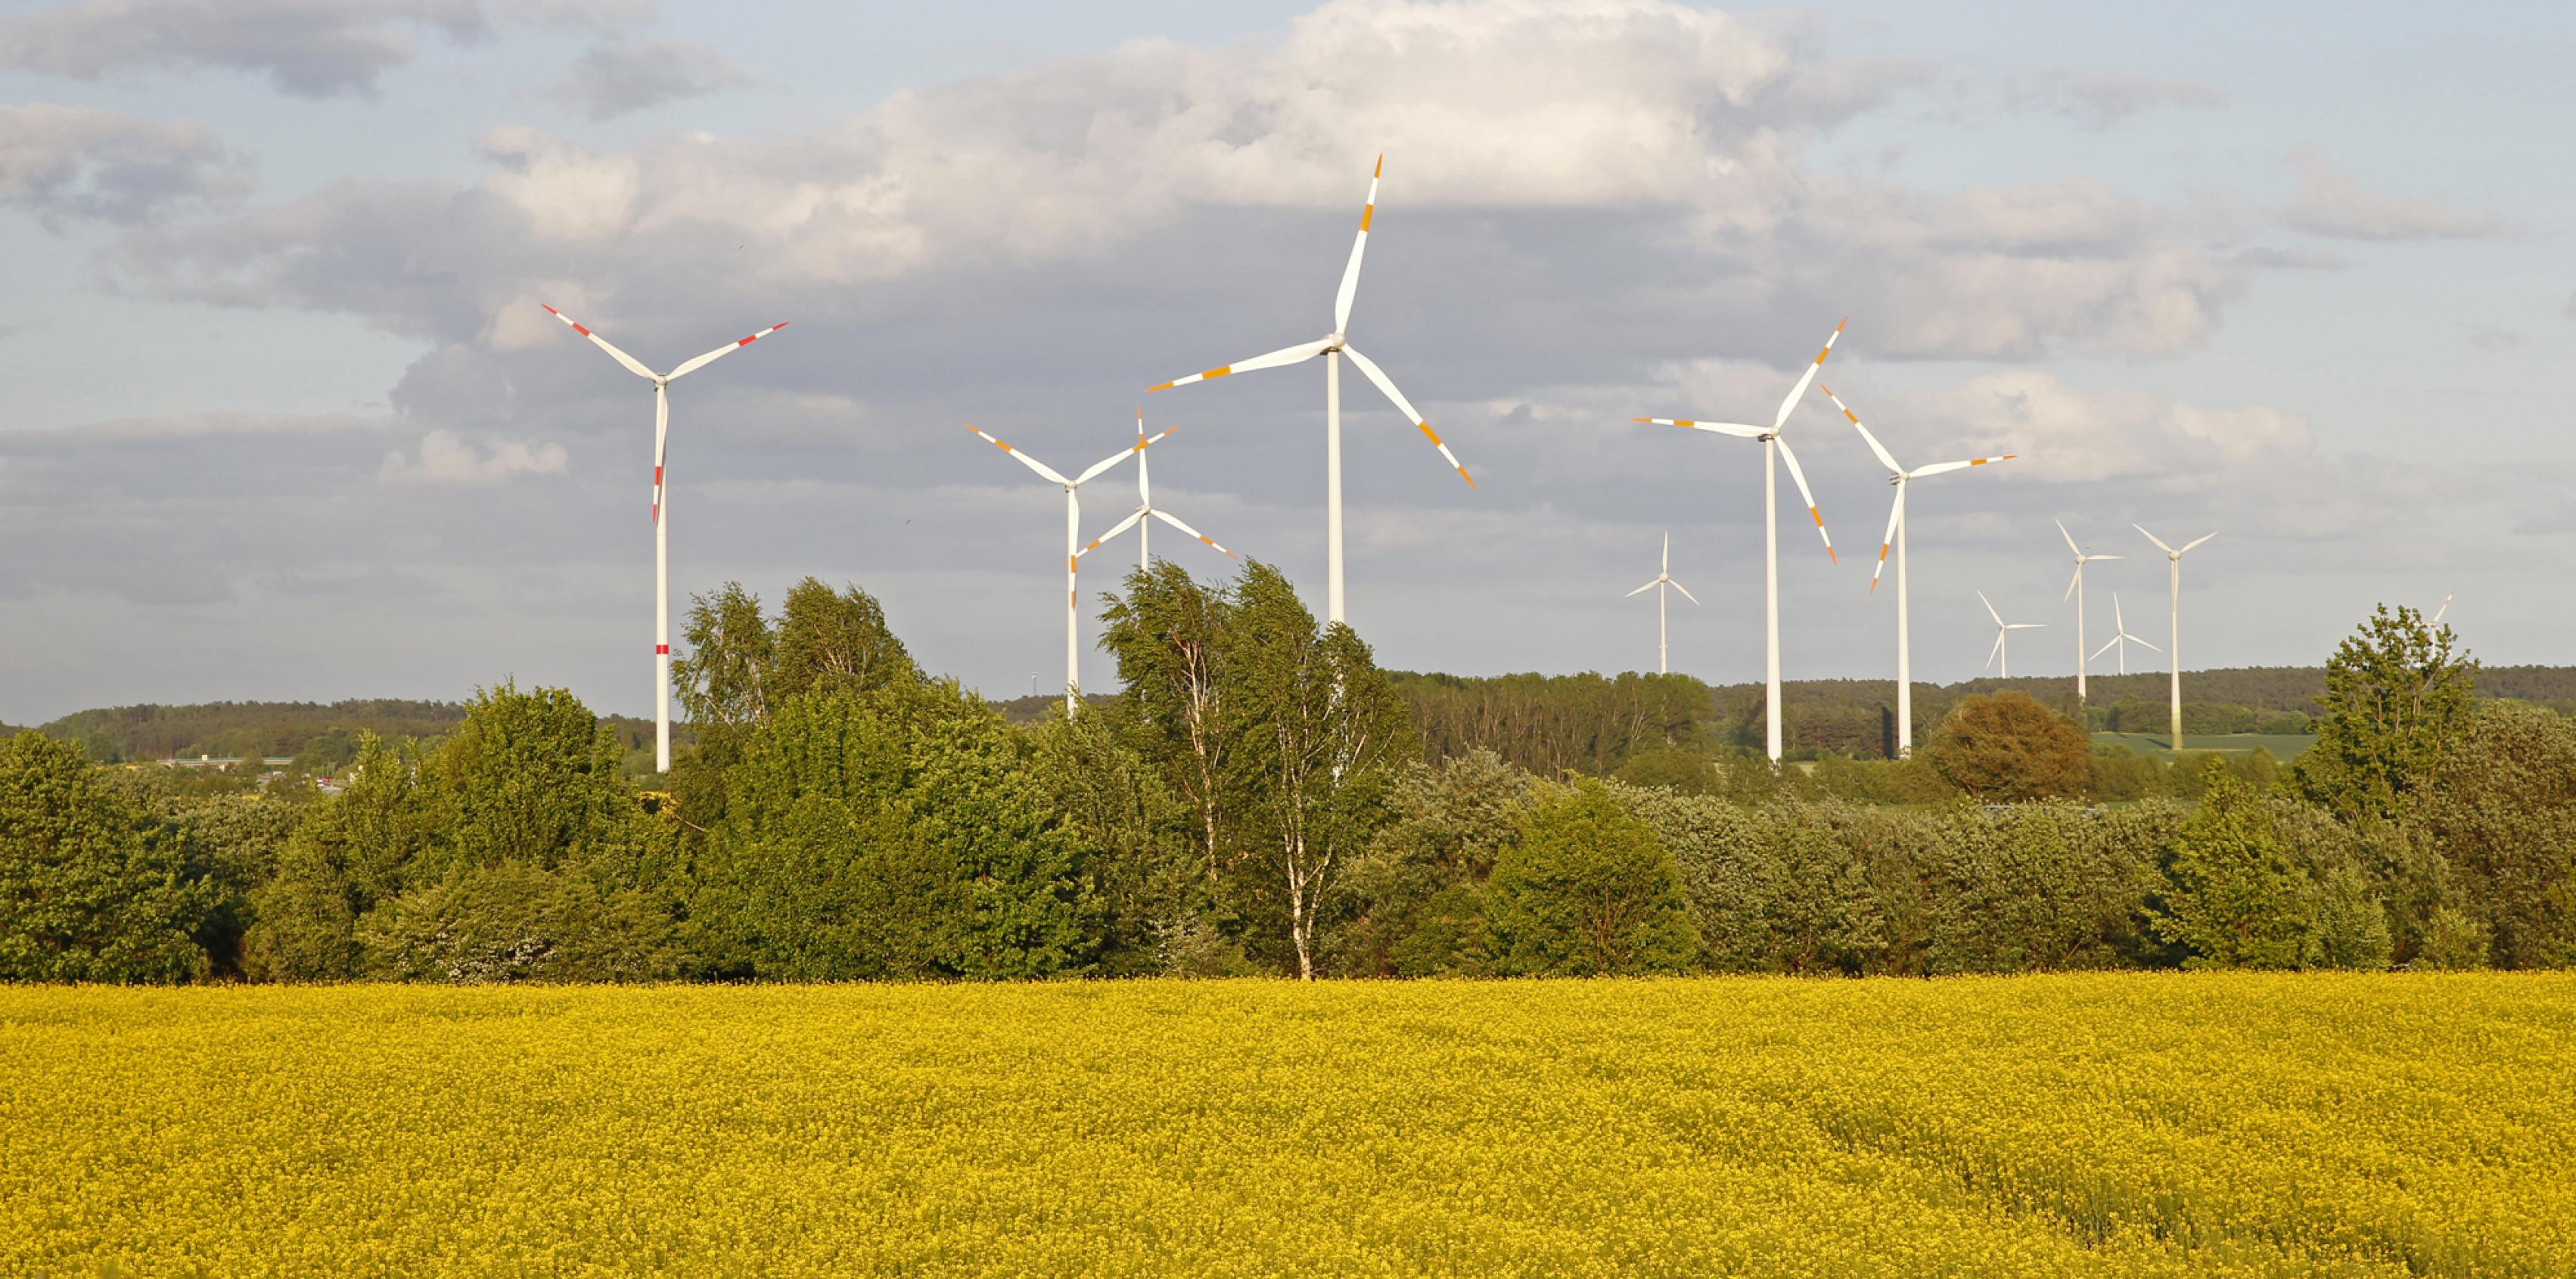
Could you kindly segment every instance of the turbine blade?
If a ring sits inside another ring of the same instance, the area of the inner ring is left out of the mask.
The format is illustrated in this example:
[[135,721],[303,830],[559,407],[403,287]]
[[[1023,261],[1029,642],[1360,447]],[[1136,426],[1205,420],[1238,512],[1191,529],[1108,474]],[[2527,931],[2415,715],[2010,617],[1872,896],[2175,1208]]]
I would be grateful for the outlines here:
[[2053,520],[2070,549],[2076,556],[2079,562],[2086,558],[2082,551],[2060,520]]
[[547,311],[610,355],[631,372],[648,380],[658,380],[658,375],[628,354],[584,326],[549,305],[540,303]]
[[1241,372],[1295,364],[1319,355],[1330,345],[1330,338],[1325,338],[1284,348],[1231,364],[1180,377],[1148,388],[1148,393]]
[[1072,483],[1061,475],[1037,460],[973,426],[966,423],[967,429],[1014,457],[1045,479],[1060,485]]
[[1882,445],[1853,412],[1826,386],[1820,384],[1819,388],[1856,428],[1873,454],[1894,473],[1901,475],[1905,474],[1905,470]]
[[1984,669],[1992,670],[1997,659],[2003,652],[2005,645],[2005,633],[2000,630],[1994,646],[1990,650]]
[[1911,478],[1920,478],[2013,459],[2019,455],[2003,455],[1995,457],[1988,457],[1932,464],[1922,467],[1911,473]]
[[1885,568],[1889,553],[1901,522],[1905,499],[1905,485],[1901,483],[1896,486],[1896,492],[1891,505],[1891,512],[1882,541],[1882,548],[1872,575],[1870,591],[1873,595]]
[[2081,580],[2083,563],[2080,559],[2061,598],[2061,602],[2071,599],[2076,587]]
[[2212,539],[2216,534],[2214,532],[2192,541],[2184,545],[2177,554],[2185,553]]
[[[1668,575],[1669,569],[1669,535],[1667,531],[1663,537],[1661,563],[1660,567],[1663,572]],[[2447,598],[2444,605],[2447,606]]]
[[2431,624],[2440,625],[2456,593],[2452,592],[2447,594],[2436,612],[2430,620]]
[[2115,590],[2114,594],[2115,614],[2115,631],[2125,635],[2125,624],[2121,614],[2119,598]]
[[1239,558],[1231,551],[1210,539],[1176,517],[1157,508],[1151,512],[1154,517],[1163,521],[1182,532],[1198,540],[1231,558]]
[[652,521],[658,525],[664,503],[667,450],[667,434],[668,412],[666,387],[658,382],[655,388],[656,423],[652,499]]
[[2175,554],[2172,548],[2139,525],[2133,523],[2133,527],[2160,549],[2170,555]]
[[1639,417],[1631,420],[1640,423],[1674,426],[1722,434],[1739,438],[1758,439],[1766,433],[1762,428],[1744,424],[1721,423],[1682,419],[1667,419]]
[[1424,419],[1376,364],[1358,350],[1345,344],[1343,351],[1366,378],[1376,386],[1425,436],[1468,485],[1473,489],[1474,481],[1445,443],[1431,430]]
[[1999,627],[2003,625],[2000,615],[1993,608],[1990,601],[1978,590],[1977,595],[1986,610]]
[[1847,319],[1838,323],[1833,333],[1782,403],[1775,417],[1773,432],[1779,431],[1809,385],[1817,376],[1834,343],[1847,323]]
[[1074,554],[1076,559],[1093,551],[1101,548],[1103,544],[1112,540],[1135,525],[1148,513],[1146,509],[1140,507],[1116,525],[1093,540]]
[[2135,636],[2125,636],[2131,642],[2137,643],[2155,652],[2161,653],[2161,649],[2150,642]]
[[1355,240],[1335,301],[1334,332],[1341,333],[1346,331],[1360,273],[1383,168],[1383,154],[1378,157]]
[[1701,603],[1678,581],[1672,581],[1670,584],[1696,606]]
[[2045,628],[2047,624],[2041,623],[2016,623],[2005,625],[2005,629],[2034,629]]
[[1624,597],[1633,597],[1646,591],[1653,589],[1662,584],[1666,579],[1658,577],[1627,593]]
[[2123,559],[2123,556],[2116,554],[2092,554],[2083,557],[2086,562],[2101,561],[2115,561]]
[[1150,471],[1147,458],[1141,455],[1147,443],[1140,405],[1136,417],[1138,443],[1136,447],[1140,454],[1138,459],[1140,503],[1150,509]]
[[1793,452],[1783,436],[1775,439],[1780,455],[1809,511],[1829,554],[1829,560],[1838,564],[1838,556],[1835,552],[1811,492]]
[[2121,641],[2123,636],[2116,635],[2092,653],[2088,659],[2088,663],[2097,659]]
[[[1140,437],[1133,445],[1095,463],[1071,482],[1077,485],[1084,483],[1115,466],[1129,457],[1143,454],[1144,450],[1172,433],[1178,427],[1173,427],[1151,437]],[[1139,456],[1140,468],[1143,462]]]
[[675,380],[787,326],[787,321],[774,325],[687,361],[673,370],[666,380]]

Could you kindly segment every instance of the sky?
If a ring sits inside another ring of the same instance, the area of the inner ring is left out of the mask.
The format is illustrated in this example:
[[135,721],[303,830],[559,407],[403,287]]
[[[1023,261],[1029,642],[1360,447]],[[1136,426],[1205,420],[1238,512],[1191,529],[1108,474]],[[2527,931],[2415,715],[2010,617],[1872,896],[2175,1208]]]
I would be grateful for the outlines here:
[[[454,698],[501,680],[568,687],[602,712],[651,713],[651,389],[545,314],[549,303],[660,368],[784,320],[791,327],[673,384],[669,495],[675,604],[736,579],[773,602],[804,575],[872,591],[924,667],[1000,697],[1061,685],[1063,495],[960,429],[968,422],[1070,472],[1152,430],[1155,503],[1323,599],[1323,370],[1319,362],[1146,394],[1153,383],[1323,335],[1374,164],[1385,168],[1350,330],[1475,475],[1472,489],[1350,368],[1343,383],[1349,618],[1386,666],[1470,673],[1653,669],[1658,546],[1671,534],[1673,669],[1725,683],[1762,673],[1761,447],[1632,417],[1763,421],[1846,316],[1823,378],[1906,465],[2013,452],[2014,461],[1920,480],[1908,498],[1914,673],[1941,682],[1975,676],[1994,638],[1977,591],[2015,622],[2016,674],[2069,674],[2078,660],[2060,519],[2089,550],[2087,636],[2165,635],[2166,564],[2132,522],[2172,542],[2218,534],[2183,563],[2184,668],[2318,663],[2375,603],[2438,605],[2489,664],[2568,662],[2576,269],[2568,253],[2576,24],[2552,6],[1899,4],[1735,10],[1663,0],[726,6],[623,0],[0,0],[0,351],[0,722],[35,723],[87,706],[233,699]],[[1834,544],[1833,559],[1780,476],[1784,671],[1790,678],[1893,677],[1893,583],[1869,590],[1890,501],[1885,471],[1824,395],[1811,390],[1786,425]],[[1124,539],[1083,560],[1085,687],[1115,684],[1090,615],[1136,554]],[[1083,488],[1086,539],[1136,506],[1131,466]],[[1215,551],[1166,535],[1153,546],[1197,573],[1230,569]]]

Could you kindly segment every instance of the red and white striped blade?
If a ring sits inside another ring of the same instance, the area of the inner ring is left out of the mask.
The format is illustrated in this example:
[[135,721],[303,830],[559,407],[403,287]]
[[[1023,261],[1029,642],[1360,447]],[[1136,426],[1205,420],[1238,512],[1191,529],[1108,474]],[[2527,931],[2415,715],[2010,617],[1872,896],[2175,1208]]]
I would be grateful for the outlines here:
[[964,427],[1014,457],[1044,478],[1061,485],[1070,483],[1064,477],[1042,463],[970,424]]
[[1857,430],[1875,456],[1893,472],[1901,475],[1905,473],[1903,468],[1851,410],[1828,387],[1820,384],[1819,388]]
[[1178,428],[1170,428],[1150,437],[1140,437],[1133,445],[1095,463],[1071,482],[1077,485],[1085,483],[1129,458],[1140,454],[1148,447],[1164,438]]
[[1334,332],[1346,332],[1362,264],[1383,168],[1383,154],[1378,157],[1352,251],[1336,297],[1334,316]]
[[1780,429],[1803,395],[1809,384],[1814,381],[1831,349],[1847,322],[1847,318],[1837,324],[1836,328],[1814,360],[1782,403],[1775,417],[1774,432]]
[[1838,556],[1835,552],[1814,499],[1793,452],[1784,436],[1776,439],[1781,459],[1785,464],[1808,509],[1832,562],[1838,563]]
[[2015,459],[2019,455],[2001,455],[1926,465],[1910,473],[1910,478],[1919,478]]
[[1468,485],[1474,488],[1474,481],[1446,444],[1428,427],[1427,422],[1376,364],[1356,349],[1345,345],[1344,352],[1365,377],[1375,385],[1425,436]]
[[1631,420],[1640,423],[1673,426],[1722,434],[1738,438],[1757,439],[1766,433],[1762,428],[1745,424],[1711,422],[1686,419],[1666,419],[1639,417]]
[[1235,553],[1210,539],[1173,515],[1159,509],[1155,509],[1150,512],[1154,517],[1163,521],[1185,534],[1196,539],[1231,558],[1239,558]]
[[1180,377],[1148,388],[1149,393],[1242,372],[1288,365],[1305,361],[1323,353],[1331,343],[1329,337],[1281,349],[1231,364]]
[[549,305],[540,303],[546,310],[607,353],[633,373],[649,380],[657,379],[658,375],[628,354],[576,321]]
[[774,325],[694,358],[676,367],[668,377],[677,379],[787,326],[788,321]]
[[667,456],[668,416],[667,394],[664,386],[658,383],[655,388],[656,402],[656,417],[652,497],[652,521],[658,525],[664,504],[664,492]]

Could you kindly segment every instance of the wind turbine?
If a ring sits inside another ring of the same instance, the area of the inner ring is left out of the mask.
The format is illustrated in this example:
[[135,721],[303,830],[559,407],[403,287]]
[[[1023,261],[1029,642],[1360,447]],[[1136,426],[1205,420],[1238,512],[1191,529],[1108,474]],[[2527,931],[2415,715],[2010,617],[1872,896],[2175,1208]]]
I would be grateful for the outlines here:
[[1669,575],[1669,532],[1664,535],[1662,566],[1657,578],[1627,593],[1630,598],[1649,589],[1658,589],[1658,623],[1659,675],[1668,673],[1668,648],[1666,636],[1666,598],[1663,586],[1678,590],[1696,606],[1700,602]]
[[1898,759],[1911,757],[1911,709],[1910,650],[1904,514],[1907,484],[1914,479],[2016,458],[2015,454],[1925,465],[1910,472],[1900,465],[1848,407],[1826,387],[1819,387],[1859,432],[1864,441],[1891,474],[1890,483],[1895,490],[1890,519],[1870,587],[1873,594],[1893,546],[1897,567],[1897,718],[1896,751]]
[[1848,319],[1839,324],[1780,405],[1772,427],[1678,419],[1634,418],[1636,422],[1675,426],[1760,441],[1764,444],[1764,476],[1766,571],[1766,745],[1768,758],[1776,765],[1782,757],[1781,679],[1780,668],[1775,454],[1786,464],[1824,541],[1830,560],[1839,563],[1802,472],[1781,433],[1790,414],[1816,376]]
[[656,772],[668,772],[670,765],[670,670],[666,468],[668,423],[667,384],[787,326],[782,322],[684,362],[667,373],[657,373],[551,305],[543,305],[548,312],[599,347],[629,371],[653,383],[655,403],[654,458],[652,492],[652,518],[655,528],[655,680]]
[[1140,545],[1140,570],[1150,570],[1149,534],[1151,525],[1145,521],[1148,516],[1161,520],[1231,558],[1238,558],[1234,554],[1169,513],[1153,506],[1150,497],[1149,459],[1141,452],[1147,443],[1140,407],[1137,414],[1138,456],[1140,506],[1121,522],[1077,552],[1076,559],[1095,550],[1133,526],[1138,530]]
[[1079,487],[1132,455],[1141,455],[1145,449],[1171,433],[1171,427],[1149,438],[1141,435],[1134,444],[1090,466],[1077,477],[1069,479],[1025,453],[968,424],[965,428],[1019,460],[1046,481],[1062,487],[1067,499],[1066,542],[1067,594],[1068,602],[1066,644],[1066,702],[1068,716],[1077,711],[1079,672],[1077,563],[1079,554]]
[[2170,565],[2170,625],[2168,658],[2170,670],[2170,705],[2172,749],[2178,752],[2183,749],[2181,702],[2179,687],[2179,565],[2183,555],[2214,537],[2214,532],[2186,544],[2178,550],[2168,545],[2140,526],[2133,523],[2134,527],[2167,555]]
[[1474,482],[1454,455],[1381,369],[1347,341],[1346,334],[1383,167],[1383,155],[1379,156],[1353,248],[1334,303],[1333,329],[1322,338],[1177,378],[1148,388],[1148,393],[1246,371],[1292,365],[1323,355],[1326,361],[1327,561],[1327,621],[1345,622],[1340,410],[1340,359],[1344,354],[1423,434],[1472,489]]
[[2104,652],[2118,648],[2119,674],[2126,676],[2125,660],[2127,643],[2136,643],[2152,651],[2160,651],[2151,643],[2126,632],[2124,618],[2121,613],[2118,596],[2115,591],[2115,636],[2100,649],[2093,652],[2090,658],[2096,660]]
[[2455,592],[2447,594],[2436,612],[2429,620],[2430,625],[2440,625],[2455,595]]
[[2089,660],[2086,656],[2085,623],[2085,605],[2083,593],[2084,569],[2089,562],[2119,560],[2124,557],[2114,554],[2088,554],[2082,551],[2060,520],[2055,522],[2075,558],[2074,573],[2066,593],[2062,594],[2061,602],[2071,595],[2077,606],[2077,651],[2079,658],[2077,679],[2079,706],[2087,700],[2086,673]]
[[2007,642],[2009,630],[2042,628],[2046,624],[2030,623],[2006,623],[1981,591],[1977,595],[1998,627],[1997,643],[1990,652],[1986,667],[1993,668],[2001,658],[2000,678],[2009,679],[2009,663]]

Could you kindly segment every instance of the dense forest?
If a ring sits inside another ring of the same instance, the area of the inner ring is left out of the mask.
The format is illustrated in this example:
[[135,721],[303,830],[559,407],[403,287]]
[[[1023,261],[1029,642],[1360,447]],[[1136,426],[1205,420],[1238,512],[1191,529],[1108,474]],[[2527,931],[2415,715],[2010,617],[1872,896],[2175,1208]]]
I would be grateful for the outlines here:
[[[673,675],[691,731],[667,776],[636,776],[629,737],[562,690],[495,685],[458,706],[359,704],[416,731],[359,733],[328,791],[304,773],[99,766],[91,742],[29,732],[0,741],[0,979],[110,981],[928,980],[1259,974],[1317,977],[1495,976],[1702,971],[1916,975],[2109,967],[2554,967],[2576,962],[2576,724],[2542,704],[2474,695],[2481,673],[2444,630],[2403,609],[2368,617],[2319,672],[2213,672],[2206,687],[2259,716],[2305,688],[2313,745],[2286,767],[2260,751],[2162,760],[2093,742],[2044,686],[1941,690],[1921,751],[1901,762],[1838,748],[1780,769],[1745,748],[1723,691],[1677,676],[1462,679],[1385,672],[1350,628],[1320,624],[1272,567],[1204,582],[1167,563],[1128,578],[1101,618],[1123,691],[1019,721],[952,681],[927,677],[871,596],[807,579],[772,609],[736,585],[694,601]],[[167,715],[165,745],[242,710],[216,707],[199,723]],[[1842,690],[1863,710],[1879,686],[1803,684],[1800,699]],[[2552,679],[2522,673],[2506,686],[2548,697]]]

